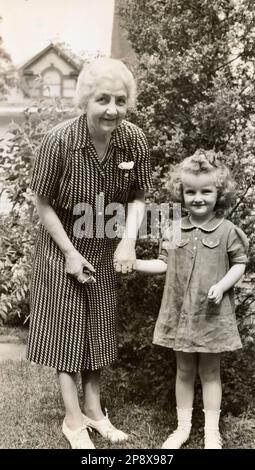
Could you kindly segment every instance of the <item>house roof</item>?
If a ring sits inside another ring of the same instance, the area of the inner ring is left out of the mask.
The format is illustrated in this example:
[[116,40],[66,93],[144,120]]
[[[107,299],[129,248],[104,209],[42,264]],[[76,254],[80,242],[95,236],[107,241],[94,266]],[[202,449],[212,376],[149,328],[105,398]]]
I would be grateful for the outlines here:
[[73,58],[68,55],[59,45],[52,43],[49,44],[49,45],[45,47],[45,48],[35,55],[33,57],[20,67],[20,70],[23,71],[28,67],[39,60],[42,56],[46,54],[48,51],[53,50],[55,51],[57,55],[74,67],[74,68],[77,72],[78,73],[79,72],[81,67],[76,62]]

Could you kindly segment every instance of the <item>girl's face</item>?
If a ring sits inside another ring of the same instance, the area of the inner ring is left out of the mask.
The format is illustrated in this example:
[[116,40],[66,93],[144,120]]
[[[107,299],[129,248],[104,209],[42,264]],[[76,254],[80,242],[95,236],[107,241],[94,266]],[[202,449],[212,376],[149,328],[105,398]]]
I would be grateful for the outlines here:
[[184,174],[182,178],[183,190],[183,194],[185,206],[189,211],[191,216],[194,221],[204,222],[210,219],[215,207],[217,199],[217,191],[215,179],[215,174],[210,174],[202,173],[197,175],[190,174],[186,175]]
[[127,110],[127,92],[121,80],[115,79],[102,79],[98,84],[88,102],[86,111],[87,113],[87,120],[89,129],[92,134],[111,134],[112,132],[121,122],[125,118]]

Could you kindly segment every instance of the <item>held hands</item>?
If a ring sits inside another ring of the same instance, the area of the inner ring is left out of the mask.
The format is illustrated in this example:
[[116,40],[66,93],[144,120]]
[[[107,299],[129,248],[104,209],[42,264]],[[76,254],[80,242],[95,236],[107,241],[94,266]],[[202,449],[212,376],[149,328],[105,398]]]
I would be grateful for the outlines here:
[[129,273],[131,273],[136,267],[136,259],[135,244],[134,240],[122,239],[117,248],[114,254],[114,265],[116,272],[120,272],[124,274]]
[[75,249],[65,255],[66,267],[66,272],[76,278],[78,282],[83,283],[95,283],[96,281],[92,273],[96,273],[94,267]]
[[222,287],[218,284],[214,284],[209,290],[208,295],[208,299],[213,302],[217,305],[219,305],[222,300],[224,292]]

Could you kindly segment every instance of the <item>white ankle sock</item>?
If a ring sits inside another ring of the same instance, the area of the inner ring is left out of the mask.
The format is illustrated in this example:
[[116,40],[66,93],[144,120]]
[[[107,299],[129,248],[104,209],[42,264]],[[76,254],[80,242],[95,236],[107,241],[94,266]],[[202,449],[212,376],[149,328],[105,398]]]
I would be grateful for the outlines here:
[[204,411],[205,419],[205,425],[204,429],[205,433],[205,443],[204,448],[207,449],[221,449],[222,447],[222,442],[219,430],[219,422],[220,414],[221,410],[202,410]]
[[219,431],[219,421],[221,410],[207,410],[203,409],[203,410],[205,417],[205,425],[204,427],[205,431]]
[[177,414],[178,422],[177,429],[171,433],[162,446],[163,449],[178,449],[188,440],[191,428],[191,423],[192,413],[193,409],[183,409],[177,408]]
[[191,422],[192,418],[192,414],[193,408],[189,409],[182,409],[177,407],[177,414],[178,424],[177,429],[180,430],[178,429],[185,431],[189,434],[190,432],[192,423]]

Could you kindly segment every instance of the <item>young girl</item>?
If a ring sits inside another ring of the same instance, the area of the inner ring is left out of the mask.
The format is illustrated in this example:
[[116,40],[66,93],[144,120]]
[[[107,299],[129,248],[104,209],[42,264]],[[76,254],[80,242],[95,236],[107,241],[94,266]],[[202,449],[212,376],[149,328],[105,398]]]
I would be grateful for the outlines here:
[[175,349],[177,362],[176,393],[178,427],[163,444],[162,449],[178,449],[188,440],[191,428],[192,410],[194,395],[194,382],[198,371],[202,385],[205,422],[205,449],[220,449],[222,445],[219,430],[219,421],[222,392],[220,372],[220,352],[242,348],[237,326],[234,308],[233,287],[244,273],[248,243],[244,232],[222,216],[225,210],[230,204],[230,197],[234,187],[228,170],[216,157],[213,151],[204,152],[198,151],[193,155],[185,159],[171,175],[169,184],[172,200],[184,203],[189,215],[181,219],[181,239],[171,232],[171,226],[163,236],[159,259],[155,260],[137,260],[137,271],[153,274],[167,272],[162,302],[154,333],[153,343]]

